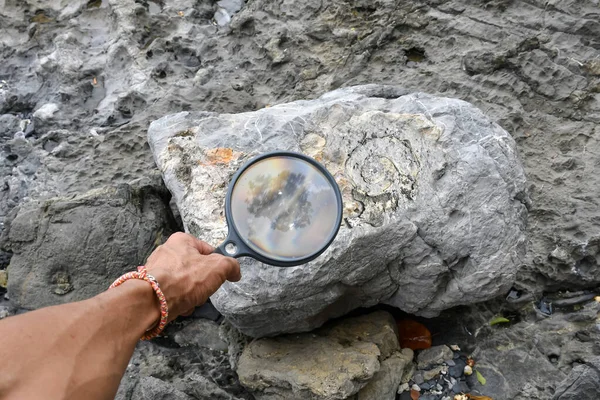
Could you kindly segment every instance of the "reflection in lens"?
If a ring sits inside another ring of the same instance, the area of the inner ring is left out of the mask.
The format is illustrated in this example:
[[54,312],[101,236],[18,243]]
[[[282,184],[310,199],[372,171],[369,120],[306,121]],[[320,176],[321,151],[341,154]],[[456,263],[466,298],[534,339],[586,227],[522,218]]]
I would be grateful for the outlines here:
[[241,237],[256,252],[272,259],[282,261],[292,261],[312,255],[322,249],[337,229],[338,205],[335,191],[325,175],[309,162],[290,156],[274,156],[256,162],[240,175],[233,188],[231,200],[232,221]]
[[[245,201],[248,206],[248,212],[255,217],[271,217],[271,229],[285,232],[294,228],[304,228],[310,224],[310,215],[312,211],[312,206],[308,198],[309,193],[305,184],[306,176],[299,173],[292,173],[288,169],[274,176],[262,174],[253,179],[248,181],[249,194]],[[248,230],[253,231],[251,225]]]

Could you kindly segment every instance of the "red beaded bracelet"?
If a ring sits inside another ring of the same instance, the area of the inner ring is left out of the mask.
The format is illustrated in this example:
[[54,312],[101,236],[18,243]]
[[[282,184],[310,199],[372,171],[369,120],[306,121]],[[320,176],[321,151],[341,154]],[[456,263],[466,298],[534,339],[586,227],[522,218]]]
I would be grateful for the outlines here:
[[141,338],[141,340],[149,340],[157,336],[162,332],[166,325],[168,320],[168,308],[166,299],[156,280],[152,275],[148,274],[145,266],[139,266],[136,271],[128,272],[117,279],[110,285],[109,289],[116,287],[128,280],[133,279],[140,279],[150,283],[160,303],[160,310],[161,314],[159,323],[152,329],[146,332]]

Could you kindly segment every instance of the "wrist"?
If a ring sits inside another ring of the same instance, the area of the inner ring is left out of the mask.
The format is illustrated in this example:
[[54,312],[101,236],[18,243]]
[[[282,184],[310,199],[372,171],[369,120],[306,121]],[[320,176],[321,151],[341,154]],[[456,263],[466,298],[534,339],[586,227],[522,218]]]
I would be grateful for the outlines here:
[[149,340],[159,335],[163,330],[168,322],[168,306],[166,298],[155,277],[148,273],[146,266],[139,266],[136,271],[129,272],[116,279],[111,285],[109,289],[117,288],[126,282],[132,280],[141,280],[147,282],[151,287],[155,293],[159,303],[160,317],[158,324],[150,330],[144,333],[141,337],[142,340]]
[[137,306],[138,311],[143,322],[142,326],[145,332],[158,324],[161,316],[160,307],[160,303],[152,287],[148,282],[138,279],[131,279],[122,284],[131,294],[131,296],[139,300],[132,303]]
[[102,294],[103,302],[104,307],[109,310],[119,310],[118,314],[122,324],[127,325],[125,330],[136,342],[149,329],[157,325],[161,315],[159,302],[153,289],[148,282],[138,279],[132,279],[124,282],[120,285],[107,291]]

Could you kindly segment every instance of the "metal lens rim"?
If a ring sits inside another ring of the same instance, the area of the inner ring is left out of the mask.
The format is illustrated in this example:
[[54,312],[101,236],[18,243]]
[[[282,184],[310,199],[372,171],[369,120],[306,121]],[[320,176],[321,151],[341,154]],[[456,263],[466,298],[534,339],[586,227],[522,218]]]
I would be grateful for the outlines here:
[[[234,241],[238,248],[238,252],[235,256],[249,256],[257,260],[267,264],[282,267],[291,267],[301,265],[313,260],[324,252],[330,245],[336,237],[341,225],[343,212],[343,205],[341,193],[336,181],[326,168],[314,159],[301,153],[286,151],[275,151],[260,155],[246,162],[236,173],[233,177],[229,185],[226,197],[226,221],[230,232],[226,242]],[[252,249],[241,236],[236,227],[233,218],[231,207],[231,201],[233,190],[240,176],[249,168],[256,163],[265,159],[276,157],[287,157],[296,158],[309,163],[324,175],[331,185],[334,191],[337,202],[338,212],[336,219],[335,228],[331,233],[327,240],[321,248],[307,256],[303,258],[290,261],[286,261],[276,260],[265,256]]]

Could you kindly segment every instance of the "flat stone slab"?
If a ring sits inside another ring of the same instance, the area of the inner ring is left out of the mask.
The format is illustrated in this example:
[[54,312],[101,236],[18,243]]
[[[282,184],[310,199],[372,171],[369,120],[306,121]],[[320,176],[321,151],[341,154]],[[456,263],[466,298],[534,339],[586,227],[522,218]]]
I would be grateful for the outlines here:
[[[376,312],[368,315],[336,321],[331,325],[310,333],[258,339],[250,343],[244,350],[240,358],[237,370],[241,383],[249,389],[258,400],[267,399],[323,400],[346,399],[355,394],[371,381],[372,384],[361,398],[372,398],[372,392],[396,392],[404,368],[413,359],[397,352],[399,347],[395,322],[391,315],[385,312]],[[399,373],[397,385],[394,379],[386,379],[392,369]]]

